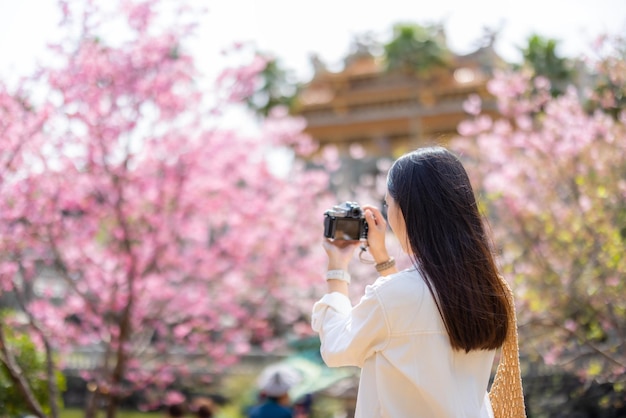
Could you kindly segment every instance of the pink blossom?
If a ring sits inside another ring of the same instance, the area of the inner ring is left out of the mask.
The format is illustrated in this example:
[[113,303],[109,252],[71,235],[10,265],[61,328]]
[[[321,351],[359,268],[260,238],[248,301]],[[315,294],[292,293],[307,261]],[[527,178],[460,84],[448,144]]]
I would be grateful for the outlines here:
[[578,324],[574,321],[570,319],[565,322],[564,327],[569,331],[574,332],[577,330],[578,326]]
[[480,114],[482,102],[481,97],[476,94],[471,94],[463,103],[463,107],[464,111],[473,116]]
[[185,400],[185,396],[181,393],[177,391],[168,391],[165,396],[164,403],[166,405],[173,405],[183,403]]
[[[490,219],[504,272],[508,272],[515,279],[514,288],[519,310],[523,348],[542,356],[545,362],[571,373],[579,373],[585,379],[613,380],[626,358],[614,348],[624,346],[624,338],[615,332],[625,320],[617,307],[622,305],[619,294],[623,287],[624,266],[623,260],[623,204],[626,193],[622,170],[626,163],[623,111],[615,112],[614,93],[584,95],[569,86],[561,96],[550,97],[548,80],[522,72],[498,72],[488,86],[490,92],[496,96],[501,114],[491,126],[479,127],[478,114],[459,124],[460,138],[453,143],[455,148],[461,150]],[[601,60],[587,60],[596,70],[595,79],[602,83],[611,80],[613,92],[624,91],[625,80],[622,59],[617,63],[613,52],[605,53],[606,44],[597,50]],[[603,91],[591,82],[593,91]],[[584,313],[594,313],[587,319]]]
[[[43,259],[56,280],[68,287],[63,303],[54,300],[52,292],[40,292],[27,309],[44,328],[44,337],[64,356],[81,347],[112,352],[123,349],[122,364],[114,355],[84,375],[115,392],[121,390],[119,378],[140,389],[154,385],[163,387],[189,371],[187,365],[167,360],[172,350],[182,349],[217,367],[227,368],[252,349],[265,346],[274,350],[284,347],[286,336],[281,330],[288,330],[310,310],[301,302],[318,280],[324,256],[319,245],[320,215],[329,203],[327,169],[306,169],[299,155],[311,155],[319,145],[303,132],[305,120],[291,117],[284,109],[275,109],[254,134],[222,129],[222,113],[214,111],[233,99],[238,106],[257,87],[259,72],[265,68],[267,58],[256,56],[249,63],[224,72],[214,90],[204,91],[192,57],[185,55],[187,25],[158,26],[161,10],[154,1],[122,1],[119,17],[128,19],[128,39],[115,46],[99,33],[101,14],[74,39],[54,48],[59,58],[56,67],[44,68],[31,81],[50,93],[38,104],[28,107],[25,91],[10,91],[0,85],[0,129],[5,133],[0,156],[1,182],[4,199],[0,204],[3,253],[13,255],[0,263],[1,289],[11,290],[20,263],[25,269],[24,280],[36,282]],[[285,176],[275,175],[265,154],[276,147],[296,152]],[[150,364],[144,363],[147,350],[156,359]],[[115,366],[125,371],[123,376],[113,378]],[[337,152],[327,160],[338,167]],[[67,15],[81,19],[71,7]]]

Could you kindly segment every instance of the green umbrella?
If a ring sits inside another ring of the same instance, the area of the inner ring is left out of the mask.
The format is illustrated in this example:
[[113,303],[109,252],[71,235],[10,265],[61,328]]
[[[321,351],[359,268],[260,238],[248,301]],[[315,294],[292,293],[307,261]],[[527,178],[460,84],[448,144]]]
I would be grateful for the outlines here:
[[330,368],[324,364],[301,355],[293,355],[278,363],[294,370],[300,375],[300,379],[297,383],[293,385],[289,391],[290,399],[296,401],[307,394],[311,394],[325,390],[341,380],[355,376],[359,369],[347,367],[335,368]]

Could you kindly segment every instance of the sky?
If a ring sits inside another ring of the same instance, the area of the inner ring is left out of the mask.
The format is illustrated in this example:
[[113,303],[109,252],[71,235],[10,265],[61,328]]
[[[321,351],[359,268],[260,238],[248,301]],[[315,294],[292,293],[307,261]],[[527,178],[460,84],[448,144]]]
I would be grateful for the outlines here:
[[[500,39],[496,44],[497,51],[507,59],[519,59],[518,49],[533,32],[560,40],[563,54],[574,55],[589,51],[589,45],[598,34],[606,32],[626,34],[626,0],[472,0],[438,0],[434,1],[386,0],[379,1],[355,0],[319,0],[312,2],[281,0],[254,1],[230,0],[216,3],[213,11],[214,23],[219,25],[223,18],[229,25],[228,31],[223,32],[224,39],[239,35],[243,39],[255,39],[261,48],[274,52],[289,67],[304,75],[310,74],[309,55],[314,52],[330,65],[340,62],[350,47],[354,35],[369,32],[389,38],[393,24],[398,22],[427,23],[444,23],[449,44],[453,51],[461,54],[473,51],[482,35],[485,27],[500,30]],[[213,27],[217,34],[222,28]]]
[[[389,40],[393,24],[402,22],[423,24],[442,23],[446,31],[449,47],[458,54],[469,53],[475,49],[486,27],[500,31],[495,45],[497,52],[509,61],[520,61],[519,48],[532,33],[559,40],[561,54],[569,57],[592,53],[591,43],[599,35],[605,33],[626,35],[626,0],[472,0],[449,0],[425,1],[393,0],[376,1],[356,0],[319,0],[305,2],[294,0],[203,0],[209,12],[202,20],[199,37],[194,47],[201,64],[208,72],[217,72],[226,63],[220,52],[236,42],[253,42],[258,49],[276,56],[285,68],[292,70],[300,81],[307,81],[313,75],[309,56],[316,54],[331,67],[338,67],[348,52],[355,36],[369,32],[382,40]],[[0,0],[0,77],[4,79],[29,71],[41,55],[48,41],[53,40],[58,17],[55,0]]]

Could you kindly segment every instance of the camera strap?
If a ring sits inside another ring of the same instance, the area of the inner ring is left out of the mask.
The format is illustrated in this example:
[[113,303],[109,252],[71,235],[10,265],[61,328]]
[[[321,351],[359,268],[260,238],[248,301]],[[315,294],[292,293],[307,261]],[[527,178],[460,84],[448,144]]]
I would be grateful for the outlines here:
[[371,259],[371,260],[363,258],[363,254],[367,252],[367,248],[368,248],[367,242],[362,242],[360,246],[359,259],[362,263],[369,264],[374,264],[375,262],[375,260]]

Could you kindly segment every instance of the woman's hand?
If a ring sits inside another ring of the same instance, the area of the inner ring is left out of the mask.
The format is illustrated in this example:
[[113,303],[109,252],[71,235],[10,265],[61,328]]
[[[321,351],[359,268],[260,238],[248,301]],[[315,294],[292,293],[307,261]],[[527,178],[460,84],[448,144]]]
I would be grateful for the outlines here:
[[386,248],[385,241],[387,227],[387,223],[384,218],[381,211],[377,208],[371,205],[363,205],[365,217],[368,224],[368,236],[367,240],[370,254],[378,264],[389,260],[389,256]]
[[355,249],[359,246],[360,242],[358,241],[334,240],[327,239],[323,241],[323,246],[328,256],[328,270],[347,270],[348,265],[353,256]]
[[[354,254],[354,250],[359,246],[360,241],[333,240],[327,239],[323,241],[323,246],[328,256],[328,270],[343,270],[347,271],[350,262]],[[328,293],[338,292],[348,296],[348,284],[346,281],[334,279],[327,279]]]

